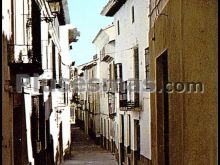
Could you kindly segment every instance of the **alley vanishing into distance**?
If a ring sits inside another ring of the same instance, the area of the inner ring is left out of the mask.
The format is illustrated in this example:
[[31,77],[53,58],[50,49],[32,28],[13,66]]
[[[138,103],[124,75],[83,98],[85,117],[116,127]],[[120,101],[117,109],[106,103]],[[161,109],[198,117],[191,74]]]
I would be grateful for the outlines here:
[[71,142],[72,140],[71,149],[71,154],[63,164],[64,165],[117,165],[117,162],[113,154],[110,152],[100,147],[100,145],[97,145],[94,140],[87,135],[85,133],[80,127],[76,125],[72,125],[71,128]]
[[[217,70],[218,62],[217,22],[218,0],[212,0],[47,0],[2,0],[2,96],[2,134],[1,138],[2,144],[2,165],[214,165],[218,164],[218,133],[218,92]],[[90,49],[90,43],[95,50]],[[110,22],[101,21],[110,19]],[[84,36],[86,41],[84,45]]]

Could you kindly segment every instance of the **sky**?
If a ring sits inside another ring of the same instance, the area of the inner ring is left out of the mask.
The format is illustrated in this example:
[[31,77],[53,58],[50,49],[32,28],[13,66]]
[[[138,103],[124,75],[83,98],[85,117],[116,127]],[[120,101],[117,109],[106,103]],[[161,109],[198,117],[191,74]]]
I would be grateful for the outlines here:
[[72,45],[72,50],[70,51],[72,59],[76,62],[76,66],[91,61],[93,57],[96,53],[96,47],[92,42],[95,37],[101,28],[103,28],[113,23],[113,19],[112,17],[108,17],[102,16],[100,14],[104,6],[107,4],[108,0],[68,0],[69,13],[70,17],[70,23],[77,28],[80,33],[80,37],[77,38],[79,39],[75,44],[75,41]]

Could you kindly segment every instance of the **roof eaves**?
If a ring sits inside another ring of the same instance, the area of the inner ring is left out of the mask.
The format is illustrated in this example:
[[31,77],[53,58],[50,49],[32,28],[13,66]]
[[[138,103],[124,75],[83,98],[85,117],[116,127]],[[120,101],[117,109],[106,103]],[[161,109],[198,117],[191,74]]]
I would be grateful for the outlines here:
[[106,5],[101,12],[101,15],[106,16],[114,16],[115,14],[127,0],[109,0],[109,1]]

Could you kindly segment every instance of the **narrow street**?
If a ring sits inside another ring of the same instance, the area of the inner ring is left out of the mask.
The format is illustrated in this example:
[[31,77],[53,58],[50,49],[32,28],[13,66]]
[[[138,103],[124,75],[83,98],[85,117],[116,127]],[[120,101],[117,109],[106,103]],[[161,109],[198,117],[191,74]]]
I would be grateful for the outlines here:
[[7,165],[180,165],[218,165],[218,78],[218,20],[218,0],[187,0],[98,0],[94,1],[88,0],[2,0],[2,53],[1,57],[2,93],[1,107],[2,125],[1,145],[2,153],[0,164]]
[[72,125],[72,131],[71,136],[72,140],[71,149],[71,155],[70,159],[65,161],[63,164],[64,165],[88,165],[92,164],[97,165],[117,165],[117,163],[114,157],[110,152],[103,149],[98,145],[95,144],[95,142],[78,127],[74,125],[73,127]]

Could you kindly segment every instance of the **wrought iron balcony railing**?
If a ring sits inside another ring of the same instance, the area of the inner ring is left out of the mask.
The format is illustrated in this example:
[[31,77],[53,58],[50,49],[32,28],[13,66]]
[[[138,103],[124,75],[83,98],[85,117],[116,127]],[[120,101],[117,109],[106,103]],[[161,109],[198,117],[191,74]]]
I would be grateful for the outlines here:
[[[32,47],[28,45],[12,45],[8,44],[8,64],[12,73],[21,74],[42,74],[43,72],[41,60],[41,54],[34,53],[32,50]],[[39,57],[40,55],[40,59]]]

